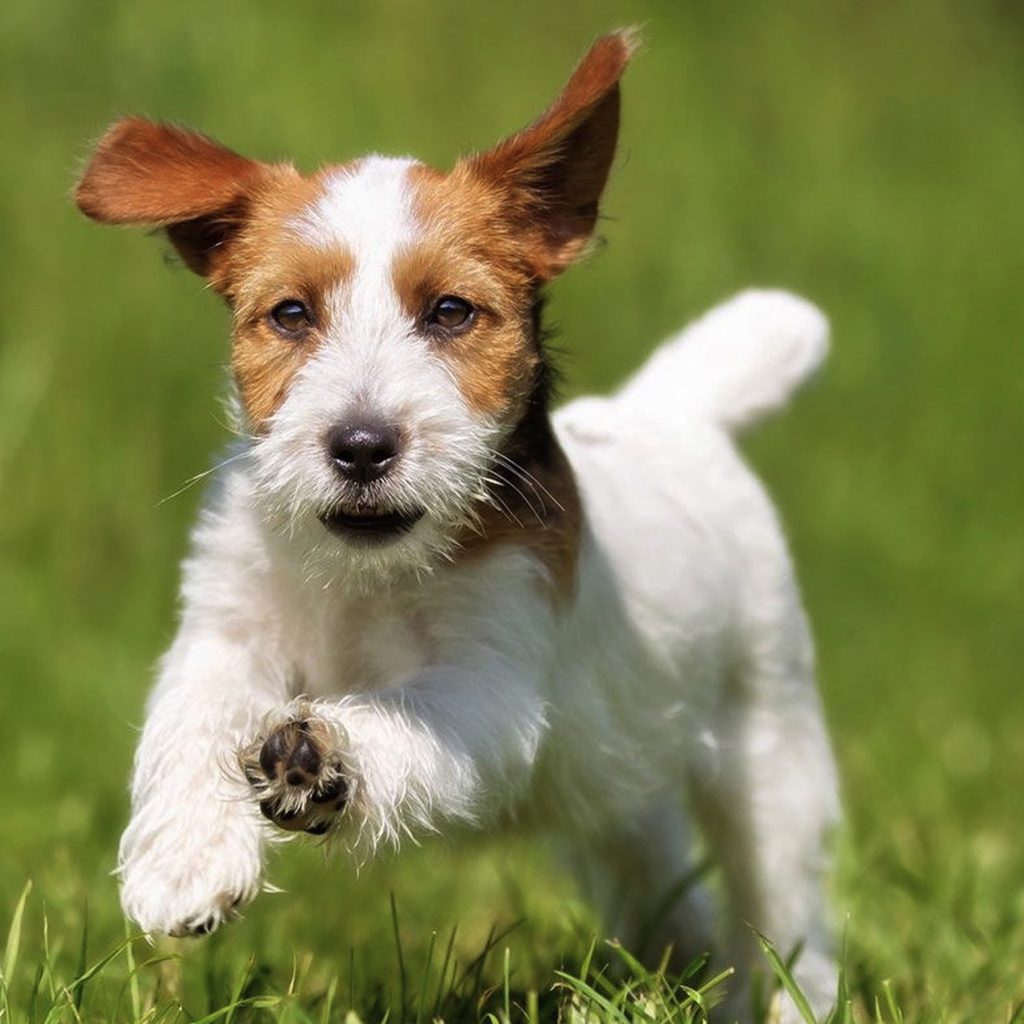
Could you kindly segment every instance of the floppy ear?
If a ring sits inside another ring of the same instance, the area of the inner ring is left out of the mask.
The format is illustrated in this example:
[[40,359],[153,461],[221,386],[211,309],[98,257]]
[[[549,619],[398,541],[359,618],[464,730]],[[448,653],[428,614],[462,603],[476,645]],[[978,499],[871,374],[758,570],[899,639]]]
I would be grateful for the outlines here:
[[600,38],[580,62],[559,97],[537,121],[489,151],[469,158],[470,171],[506,191],[507,210],[532,237],[531,256],[537,276],[544,281],[560,273],[583,251],[593,231],[598,214],[598,205],[615,152],[619,122],[619,80],[638,44],[636,33],[628,28]]
[[248,159],[199,134],[174,126],[131,116],[114,123],[101,138],[75,190],[74,199],[83,213],[100,223],[150,225],[164,228],[186,264],[198,274],[210,275],[219,250],[242,221],[248,192],[270,169],[267,165]]

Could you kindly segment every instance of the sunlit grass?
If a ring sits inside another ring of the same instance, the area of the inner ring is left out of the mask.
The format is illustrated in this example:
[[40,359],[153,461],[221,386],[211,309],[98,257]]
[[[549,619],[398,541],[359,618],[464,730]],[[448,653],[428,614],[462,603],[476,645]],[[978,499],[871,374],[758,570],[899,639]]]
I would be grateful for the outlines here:
[[[214,1021],[251,1020],[310,1023],[343,1020],[348,1024],[365,1021],[456,1022],[482,1021],[486,1024],[536,1024],[554,1020],[585,1024],[705,1024],[724,997],[733,970],[709,973],[706,958],[699,958],[678,973],[667,970],[668,954],[656,968],[648,968],[616,942],[592,940],[575,963],[556,969],[545,988],[523,987],[507,936],[516,926],[491,931],[480,948],[466,960],[456,953],[454,928],[442,943],[433,934],[420,966],[405,953],[395,900],[391,899],[396,983],[389,991],[358,973],[351,957],[345,970],[325,973],[311,956],[293,955],[291,962],[264,963],[255,955],[222,971],[207,966],[201,991],[202,1006],[187,1007],[182,976],[188,962],[180,949],[154,952],[141,936],[131,935],[97,958],[89,948],[88,920],[83,921],[77,962],[72,973],[50,947],[48,918],[43,912],[40,936],[25,934],[23,913],[32,887],[27,885],[11,919],[0,975],[0,1020],[14,1024],[52,1024],[65,1020],[151,1024],[158,1021],[210,1024]],[[816,1021],[788,963],[764,937],[760,938],[771,983],[757,991],[758,1019],[769,1019],[771,1002],[786,991],[808,1024]],[[900,1024],[902,1017],[888,986],[884,986],[875,1012],[878,1024]],[[846,1024],[853,1020],[845,976],[840,978],[836,1007],[826,1024]],[[18,980],[32,978],[28,991],[19,991]]]

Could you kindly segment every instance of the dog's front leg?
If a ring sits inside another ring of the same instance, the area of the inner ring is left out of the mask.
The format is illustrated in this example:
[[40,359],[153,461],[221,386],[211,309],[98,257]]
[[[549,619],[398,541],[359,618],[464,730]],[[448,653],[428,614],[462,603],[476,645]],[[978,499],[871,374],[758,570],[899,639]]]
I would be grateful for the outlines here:
[[148,932],[174,935],[203,934],[213,930],[259,892],[262,878],[262,826],[235,754],[242,739],[251,735],[270,707],[286,699],[284,673],[275,673],[273,656],[256,639],[189,623],[187,619],[163,662],[136,754],[132,788],[132,815],[121,841],[119,859],[122,904],[126,914]]
[[251,764],[259,764],[267,777],[256,786],[263,812],[283,828],[321,834],[348,824],[348,835],[370,850],[382,842],[397,843],[404,834],[438,830],[448,821],[478,826],[510,809],[528,783],[545,727],[544,707],[531,680],[497,665],[477,672],[450,665],[431,669],[406,686],[330,702],[296,702],[280,712],[280,725],[251,747]]
[[320,834],[334,830],[367,852],[382,843],[397,843],[404,834],[440,830],[447,822],[481,825],[509,810],[528,785],[547,726],[546,678],[550,670],[551,608],[533,595],[521,601],[476,603],[472,614],[448,623],[454,642],[438,645],[438,659],[403,685],[316,702],[298,701],[276,713],[248,749],[246,774],[263,780],[255,788],[264,813],[283,828]]

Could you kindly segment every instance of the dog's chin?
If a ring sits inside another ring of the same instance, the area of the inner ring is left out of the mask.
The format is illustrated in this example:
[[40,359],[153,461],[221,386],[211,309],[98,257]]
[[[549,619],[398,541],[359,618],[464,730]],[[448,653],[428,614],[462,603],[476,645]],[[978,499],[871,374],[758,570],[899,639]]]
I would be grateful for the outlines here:
[[285,533],[288,543],[298,543],[305,579],[320,581],[323,586],[342,589],[366,597],[410,581],[423,579],[448,557],[453,544],[453,531],[428,511],[408,508],[393,509],[338,506],[312,513],[305,519],[303,528]]
[[320,522],[329,533],[349,544],[365,547],[381,547],[391,544],[410,533],[424,516],[424,508],[410,509],[350,508],[339,506],[322,512],[318,516]]

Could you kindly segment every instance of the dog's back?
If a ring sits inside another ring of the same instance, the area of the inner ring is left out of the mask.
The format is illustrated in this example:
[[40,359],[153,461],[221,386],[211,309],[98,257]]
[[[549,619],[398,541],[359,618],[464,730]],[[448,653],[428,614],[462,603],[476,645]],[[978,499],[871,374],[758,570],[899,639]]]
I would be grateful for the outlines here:
[[[736,451],[733,434],[780,407],[821,363],[827,351],[828,322],[812,304],[785,292],[750,291],[723,303],[659,347],[647,362],[615,395],[577,399],[555,413],[555,426],[583,494],[587,531],[579,601],[586,605],[592,593],[610,594],[642,647],[670,679],[670,694],[684,684],[690,705],[703,701],[702,691],[718,688],[746,643],[748,621],[785,616],[801,618],[794,576],[782,529],[764,489]],[[796,642],[806,643],[806,630],[794,624],[786,628]],[[606,586],[586,576],[608,575]]]

